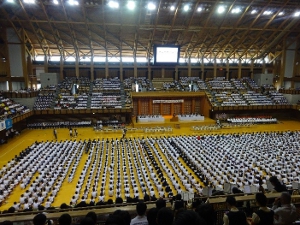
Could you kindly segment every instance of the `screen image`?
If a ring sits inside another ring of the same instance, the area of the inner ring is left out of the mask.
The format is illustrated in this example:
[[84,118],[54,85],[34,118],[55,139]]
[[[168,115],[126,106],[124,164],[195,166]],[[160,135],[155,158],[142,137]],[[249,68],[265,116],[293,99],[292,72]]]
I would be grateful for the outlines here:
[[154,64],[177,64],[179,61],[180,47],[178,46],[172,45],[174,46],[166,45],[155,45],[154,48]]

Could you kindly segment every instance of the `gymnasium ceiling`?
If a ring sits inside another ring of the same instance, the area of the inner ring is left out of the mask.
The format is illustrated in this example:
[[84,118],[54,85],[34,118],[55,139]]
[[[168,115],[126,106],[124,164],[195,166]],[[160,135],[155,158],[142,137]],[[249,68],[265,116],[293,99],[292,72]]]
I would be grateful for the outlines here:
[[[108,0],[60,0],[22,0],[0,0],[0,22],[1,28],[12,27],[21,37],[25,37],[24,42],[34,56],[46,55],[51,56],[63,55],[65,59],[69,57],[89,58],[92,56],[97,57],[152,57],[154,44],[173,44],[181,46],[181,58],[190,58],[250,59],[260,59],[268,56],[272,60],[281,54],[283,48],[288,48],[290,43],[299,38],[300,32],[300,7],[299,0],[204,0],[153,0],[156,9],[151,10],[147,9],[148,0],[135,0],[136,7],[132,11],[127,8],[127,0],[118,0],[119,4],[118,8],[110,8]],[[218,14],[219,6],[224,6],[224,12]],[[187,4],[189,10],[183,11]],[[284,41],[287,45],[283,45]]]

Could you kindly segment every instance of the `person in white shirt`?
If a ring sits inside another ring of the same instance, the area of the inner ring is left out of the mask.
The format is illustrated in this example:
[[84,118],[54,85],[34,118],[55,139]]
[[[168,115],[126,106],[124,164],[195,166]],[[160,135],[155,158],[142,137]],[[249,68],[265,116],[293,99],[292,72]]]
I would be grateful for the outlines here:
[[[272,209],[274,212],[274,225],[288,225],[293,223],[297,218],[297,214],[296,207],[292,204],[291,203],[291,195],[287,192],[282,192],[280,198],[278,198],[274,201]],[[281,203],[281,207],[278,207],[279,202]]]
[[147,216],[145,214],[147,209],[147,205],[143,202],[139,202],[136,206],[136,211],[138,215],[134,218],[131,221],[130,225],[148,225],[148,223]]

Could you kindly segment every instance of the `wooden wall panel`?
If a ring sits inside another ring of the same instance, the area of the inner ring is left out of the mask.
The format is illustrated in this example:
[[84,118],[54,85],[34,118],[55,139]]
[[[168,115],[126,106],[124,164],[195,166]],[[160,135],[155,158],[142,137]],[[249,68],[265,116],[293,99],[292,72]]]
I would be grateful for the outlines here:
[[173,69],[165,69],[165,73],[164,77],[166,78],[170,78],[174,79],[175,77],[174,76],[175,70]]
[[135,100],[133,102],[133,113],[134,115],[138,115],[138,102],[139,101]]
[[132,77],[134,77],[134,70],[133,69],[129,69],[127,68],[123,70],[123,77],[124,79]]
[[181,114],[182,110],[182,104],[180,103],[176,103],[172,106],[174,106],[174,112],[176,115]]
[[171,115],[171,104],[163,104],[162,107],[162,115]]
[[141,115],[149,115],[149,100],[147,99],[141,99],[141,107],[140,109]]
[[185,100],[184,103],[184,113],[187,114],[191,114],[192,112],[192,102],[189,98],[188,100]]
[[160,104],[153,104],[152,107],[152,114],[155,115],[160,115]]

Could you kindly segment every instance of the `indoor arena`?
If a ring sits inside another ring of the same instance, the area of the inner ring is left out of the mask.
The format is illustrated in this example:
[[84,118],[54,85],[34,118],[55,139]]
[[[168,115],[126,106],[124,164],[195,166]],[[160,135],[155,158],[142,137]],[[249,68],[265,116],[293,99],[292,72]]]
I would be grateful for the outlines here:
[[0,4],[0,132],[0,225],[9,225],[224,225],[285,225],[300,224],[300,2],[291,0],[281,1],[275,0],[267,1],[157,0],[153,1],[71,0],[2,0]]

